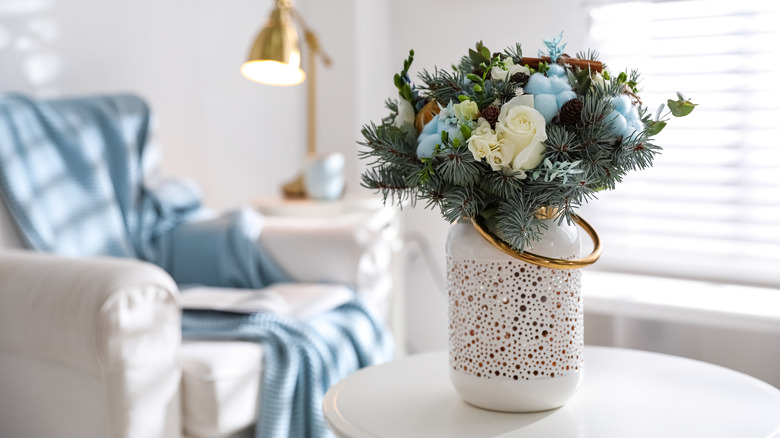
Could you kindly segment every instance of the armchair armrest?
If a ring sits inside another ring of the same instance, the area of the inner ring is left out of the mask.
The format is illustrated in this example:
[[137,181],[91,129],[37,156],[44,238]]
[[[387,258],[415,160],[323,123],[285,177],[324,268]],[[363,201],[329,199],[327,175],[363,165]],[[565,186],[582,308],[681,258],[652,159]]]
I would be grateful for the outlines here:
[[179,383],[178,351],[180,344],[180,316],[176,300],[177,286],[164,271],[150,264],[127,259],[75,259],[25,251],[0,252],[0,370],[0,436],[82,436],[149,437],[180,436],[178,389]]

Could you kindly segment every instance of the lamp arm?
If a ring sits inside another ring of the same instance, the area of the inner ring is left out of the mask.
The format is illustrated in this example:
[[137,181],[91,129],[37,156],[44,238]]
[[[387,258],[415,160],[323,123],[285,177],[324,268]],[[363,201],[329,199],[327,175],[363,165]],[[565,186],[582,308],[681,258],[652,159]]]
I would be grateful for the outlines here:
[[299,25],[303,31],[306,44],[311,51],[319,55],[326,66],[330,66],[331,60],[320,44],[316,35],[306,24],[302,17],[292,5],[290,10],[294,19]]
[[310,157],[315,157],[317,153],[316,140],[317,138],[316,131],[316,58],[318,54],[326,66],[331,65],[331,59],[323,50],[314,32],[308,27],[303,19],[297,11],[290,4],[289,9],[293,18],[298,24],[303,31],[305,40],[308,47],[308,62],[307,99],[307,155]]

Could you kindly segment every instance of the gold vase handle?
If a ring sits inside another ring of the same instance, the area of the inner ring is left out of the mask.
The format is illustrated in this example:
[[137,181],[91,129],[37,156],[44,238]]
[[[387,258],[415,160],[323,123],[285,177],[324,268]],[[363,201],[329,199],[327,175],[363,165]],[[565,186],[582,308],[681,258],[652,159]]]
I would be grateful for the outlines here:
[[593,251],[587,256],[579,259],[567,260],[547,257],[527,252],[520,252],[513,249],[507,244],[501,240],[488,230],[481,219],[477,218],[471,221],[478,233],[497,249],[515,258],[525,262],[552,269],[576,269],[585,267],[594,263],[598,260],[602,252],[602,244],[598,235],[594,228],[578,215],[572,214],[571,216],[575,224],[583,228],[592,240],[594,245]]

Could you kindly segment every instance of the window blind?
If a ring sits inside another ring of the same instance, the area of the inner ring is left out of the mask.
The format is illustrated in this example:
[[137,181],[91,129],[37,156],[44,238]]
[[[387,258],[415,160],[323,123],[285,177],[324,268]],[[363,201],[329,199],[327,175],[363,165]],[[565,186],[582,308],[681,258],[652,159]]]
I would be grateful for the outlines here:
[[700,0],[692,1],[640,2],[589,5],[590,23],[588,47],[596,48],[612,73],[637,68],[643,76],[641,98],[651,111],[679,90],[699,105],[689,117],[672,120],[655,141],[664,149],[652,168],[630,174],[614,191],[600,193],[599,199],[583,209],[583,216],[596,227],[606,246],[598,267],[610,270],[780,287],[780,34],[776,23],[780,22],[780,2],[761,0]]

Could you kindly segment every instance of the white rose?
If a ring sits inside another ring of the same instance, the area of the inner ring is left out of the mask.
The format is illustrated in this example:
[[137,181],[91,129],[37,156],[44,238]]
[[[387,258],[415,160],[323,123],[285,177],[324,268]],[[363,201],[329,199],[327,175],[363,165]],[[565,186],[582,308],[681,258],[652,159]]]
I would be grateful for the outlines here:
[[476,161],[479,161],[487,156],[491,151],[495,147],[499,144],[499,142],[495,134],[491,135],[472,135],[467,142],[469,151],[471,151],[473,156]]
[[479,109],[477,103],[470,100],[466,100],[466,101],[453,105],[453,111],[457,119],[461,121],[468,121],[476,119],[479,114]]
[[[502,106],[496,127],[497,138],[507,147],[512,149],[512,157],[511,166],[513,170],[527,170],[535,168],[543,159],[544,146],[543,142],[547,139],[544,117],[532,107],[533,103],[533,96],[523,95],[514,98]],[[531,105],[527,105],[529,97]]]
[[485,158],[487,162],[491,167],[495,171],[499,171],[509,166],[511,162],[511,149],[499,143],[496,148],[490,151]]
[[405,99],[401,98],[398,104],[398,113],[393,124],[399,128],[405,124],[414,124],[415,114],[414,106],[409,102]]
[[485,119],[480,117],[478,120],[476,128],[472,131],[472,135],[481,136],[487,136],[495,134],[491,127],[489,122]]
[[506,66],[507,70],[505,70],[500,67],[495,67],[491,68],[491,79],[494,80],[502,81],[506,80],[516,73],[521,72],[530,75],[530,71],[527,67],[520,65],[514,65],[510,57],[508,62],[507,60]]

